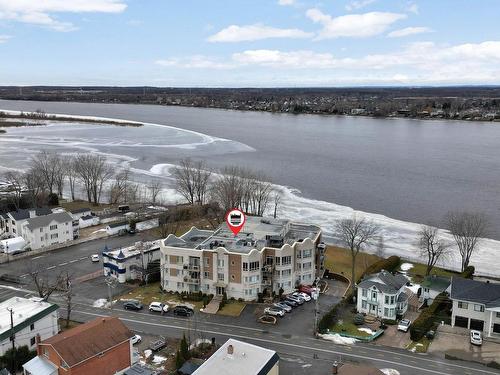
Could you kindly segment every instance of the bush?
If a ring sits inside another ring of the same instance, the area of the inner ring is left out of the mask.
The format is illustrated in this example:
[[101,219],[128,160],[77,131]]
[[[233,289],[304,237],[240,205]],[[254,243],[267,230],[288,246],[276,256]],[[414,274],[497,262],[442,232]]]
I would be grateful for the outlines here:
[[59,199],[58,195],[54,193],[50,193],[48,196],[48,205],[51,206],[55,206],[59,205]]
[[461,277],[468,279],[472,279],[475,272],[475,267],[471,265],[468,265],[461,274]]
[[400,257],[396,256],[391,256],[388,258],[379,260],[367,268],[363,274],[363,276],[377,273],[381,271],[381,270],[385,270],[392,273],[393,272],[397,269],[401,261]]
[[431,305],[421,313],[419,317],[414,321],[410,327],[410,336],[413,341],[418,341],[426,335],[428,331],[432,329],[435,325],[435,317],[437,312],[447,309],[450,305],[450,301],[446,293],[444,292],[437,296]]
[[244,301],[243,298],[238,298],[238,302],[243,302]]
[[263,293],[258,293],[258,303],[263,303],[263,299],[264,299]]
[[[22,346],[20,347],[16,347],[13,352],[13,348],[8,349],[3,356],[0,357],[0,366],[5,367],[9,369],[11,373],[16,373],[22,370],[22,365],[30,360],[36,356],[36,351],[30,351],[28,346]],[[14,370],[12,367],[13,363],[15,363],[16,367]]]
[[359,313],[355,315],[353,319],[353,323],[356,325],[360,325],[364,324],[365,320],[364,315],[360,313]]

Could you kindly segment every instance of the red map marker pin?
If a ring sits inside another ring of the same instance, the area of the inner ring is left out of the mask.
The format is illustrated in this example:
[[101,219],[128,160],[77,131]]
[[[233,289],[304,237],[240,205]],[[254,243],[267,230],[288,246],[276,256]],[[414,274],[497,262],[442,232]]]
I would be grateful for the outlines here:
[[245,222],[245,216],[243,212],[241,210],[237,209],[231,209],[226,215],[226,222],[229,228],[234,234],[236,236],[243,227],[243,226]]

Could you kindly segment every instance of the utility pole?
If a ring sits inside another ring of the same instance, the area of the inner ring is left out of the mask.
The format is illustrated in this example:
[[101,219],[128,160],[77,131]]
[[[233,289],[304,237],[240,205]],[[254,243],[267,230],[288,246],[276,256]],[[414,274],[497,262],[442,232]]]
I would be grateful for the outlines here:
[[311,294],[312,298],[315,300],[314,319],[314,328],[313,335],[316,336],[318,331],[318,325],[319,305],[319,287],[318,290],[314,290]]
[[13,310],[12,308],[8,308],[6,309],[10,312],[11,332],[10,339],[12,343],[12,370],[15,374],[16,371],[16,367],[15,351],[15,336],[14,331],[13,314]]
[[112,293],[112,288],[113,290],[116,286],[116,282],[113,276],[108,276],[105,280],[106,283],[108,287],[108,293],[110,309],[112,311],[113,306]]

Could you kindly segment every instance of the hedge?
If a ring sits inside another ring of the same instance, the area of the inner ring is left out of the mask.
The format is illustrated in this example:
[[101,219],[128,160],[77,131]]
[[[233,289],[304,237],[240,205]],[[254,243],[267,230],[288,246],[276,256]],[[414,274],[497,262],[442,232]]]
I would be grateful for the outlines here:
[[431,305],[422,312],[418,318],[414,321],[410,327],[410,336],[413,341],[419,341],[430,330],[434,327],[435,321],[435,313],[443,309],[448,305],[450,301],[446,292],[442,292],[436,297]]
[[468,279],[472,279],[475,272],[475,267],[471,265],[468,265],[461,274],[461,277]]
[[396,256],[391,256],[388,258],[379,260],[367,268],[363,274],[363,276],[377,273],[381,271],[381,270],[385,270],[392,273],[393,272],[397,269],[401,261],[400,257]]

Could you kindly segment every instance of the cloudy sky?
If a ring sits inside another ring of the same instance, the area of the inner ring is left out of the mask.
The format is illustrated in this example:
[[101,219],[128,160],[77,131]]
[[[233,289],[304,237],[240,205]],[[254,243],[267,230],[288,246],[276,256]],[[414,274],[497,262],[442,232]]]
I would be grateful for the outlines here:
[[0,0],[0,84],[99,85],[210,86],[224,87],[259,86],[327,86],[500,84],[500,1],[494,0],[318,0],[40,0]]

